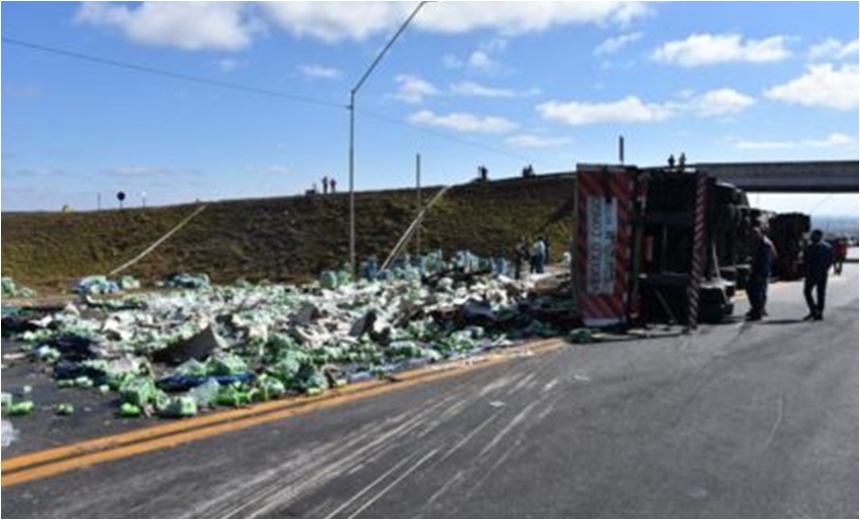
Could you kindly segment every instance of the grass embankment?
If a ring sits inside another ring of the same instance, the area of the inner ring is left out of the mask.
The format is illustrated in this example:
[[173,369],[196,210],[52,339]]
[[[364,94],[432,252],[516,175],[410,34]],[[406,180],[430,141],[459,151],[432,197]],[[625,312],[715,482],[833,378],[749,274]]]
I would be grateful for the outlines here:
[[[240,278],[256,281],[301,282],[315,277],[321,270],[339,268],[349,256],[349,201],[347,193],[327,196],[277,198],[213,203],[173,237],[127,272],[145,281],[154,281],[175,271],[207,272],[216,283],[228,283]],[[12,276],[16,282],[48,293],[68,291],[73,281],[85,275],[104,274],[130,260],[170,230],[196,209],[194,205],[70,214],[44,213],[2,214],[2,276]],[[510,258],[518,236],[549,236],[553,260],[559,260],[571,236],[573,181],[567,177],[553,176],[458,186],[447,193],[429,213],[422,231],[423,251],[438,243],[447,255],[464,248],[482,256],[503,255]],[[382,262],[416,215],[416,194],[414,190],[357,193],[356,198],[357,253],[359,261],[374,253]],[[439,189],[429,187],[422,192],[426,204]]]

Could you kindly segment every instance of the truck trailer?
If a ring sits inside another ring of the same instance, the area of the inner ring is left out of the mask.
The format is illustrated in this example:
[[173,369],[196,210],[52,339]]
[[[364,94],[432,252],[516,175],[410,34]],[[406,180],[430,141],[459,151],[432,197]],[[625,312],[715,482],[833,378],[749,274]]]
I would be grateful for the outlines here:
[[577,310],[582,322],[589,327],[622,327],[653,323],[671,323],[694,329],[701,323],[720,323],[733,314],[736,281],[722,275],[741,265],[743,236],[751,230],[752,214],[746,195],[734,186],[719,182],[705,172],[684,167],[640,168],[634,166],[578,165],[576,176],[575,215],[571,273]]

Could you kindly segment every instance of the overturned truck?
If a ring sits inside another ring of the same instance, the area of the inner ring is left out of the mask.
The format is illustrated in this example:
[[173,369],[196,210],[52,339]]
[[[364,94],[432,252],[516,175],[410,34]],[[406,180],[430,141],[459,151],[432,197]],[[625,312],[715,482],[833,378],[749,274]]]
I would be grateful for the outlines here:
[[734,186],[719,182],[705,172],[682,168],[641,168],[626,166],[579,165],[577,169],[575,207],[577,224],[574,228],[572,274],[576,305],[583,324],[594,327],[622,326],[646,323],[672,323],[694,328],[700,323],[720,323],[733,314],[736,283],[745,274],[745,247],[752,224],[752,212],[745,194]]

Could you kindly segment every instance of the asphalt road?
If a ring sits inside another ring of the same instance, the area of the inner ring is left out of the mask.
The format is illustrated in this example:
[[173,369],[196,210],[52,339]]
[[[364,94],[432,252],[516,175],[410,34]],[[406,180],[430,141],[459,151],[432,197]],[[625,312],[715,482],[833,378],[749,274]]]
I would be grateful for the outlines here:
[[663,517],[858,518],[858,267],[852,263],[842,277],[831,279],[829,309],[824,323],[799,322],[805,312],[799,283],[772,286],[767,321],[704,328],[690,336],[563,348],[256,427],[2,489],[3,518],[95,517],[395,517],[462,518]]

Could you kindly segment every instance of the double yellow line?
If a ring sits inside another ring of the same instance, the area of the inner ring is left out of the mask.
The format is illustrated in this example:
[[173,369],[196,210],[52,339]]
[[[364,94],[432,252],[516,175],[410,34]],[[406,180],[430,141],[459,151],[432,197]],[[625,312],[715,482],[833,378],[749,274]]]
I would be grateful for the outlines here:
[[316,397],[307,397],[264,403],[245,408],[218,413],[87,441],[25,455],[2,461],[2,488],[53,476],[102,463],[175,447],[191,442],[337,406],[344,403],[383,394],[504,362],[524,352],[543,353],[561,348],[565,342],[556,339],[537,342],[501,353],[492,354],[481,358],[426,367],[400,375],[390,380],[382,380],[360,383]]

